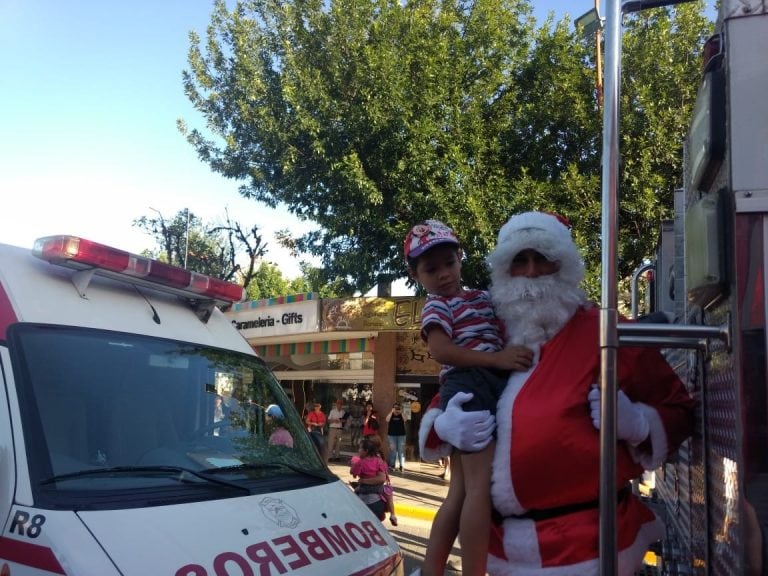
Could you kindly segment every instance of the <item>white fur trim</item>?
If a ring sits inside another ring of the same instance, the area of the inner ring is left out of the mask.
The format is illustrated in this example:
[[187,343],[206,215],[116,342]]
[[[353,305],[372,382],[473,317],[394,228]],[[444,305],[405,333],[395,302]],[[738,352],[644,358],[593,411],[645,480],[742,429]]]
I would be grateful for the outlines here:
[[504,551],[510,563],[524,566],[541,568],[542,561],[540,555],[536,524],[533,520],[525,519],[507,518],[504,522],[503,526],[504,540],[503,545]]
[[534,355],[532,367],[526,372],[512,372],[500,399],[497,404],[496,420],[497,424],[497,443],[494,454],[492,469],[491,497],[497,511],[503,516],[519,515],[526,512],[517,499],[510,472],[511,439],[513,406],[517,396],[538,362],[539,354],[539,347],[534,347]]
[[668,456],[669,445],[665,427],[657,410],[645,404],[639,402],[634,404],[640,408],[647,419],[649,423],[649,438],[651,442],[651,453],[641,450],[640,447],[635,447],[628,445],[630,454],[635,462],[639,463],[646,470],[654,470],[663,464]]
[[512,216],[500,230],[496,247],[486,259],[491,269],[506,270],[514,257],[520,252],[526,249],[534,249],[550,260],[559,262],[560,268],[557,275],[569,285],[578,287],[584,276],[585,270],[582,258],[571,236],[570,230],[555,217],[544,212],[527,212]]
[[[489,554],[487,566],[488,573],[492,576],[600,576],[600,564],[598,558],[575,564],[549,567],[542,567],[536,535],[534,522],[530,520],[514,519],[506,519],[504,523],[504,549],[508,560],[506,561]],[[656,516],[654,520],[641,526],[636,539],[631,545],[618,553],[618,576],[632,576],[640,569],[644,555],[650,544],[664,537],[664,524]]]
[[433,408],[427,410],[422,417],[419,429],[418,438],[420,454],[421,459],[427,462],[436,462],[441,458],[450,456],[452,451],[450,444],[443,442],[435,448],[430,448],[426,447],[426,440],[434,425],[436,418],[444,412],[438,408]]

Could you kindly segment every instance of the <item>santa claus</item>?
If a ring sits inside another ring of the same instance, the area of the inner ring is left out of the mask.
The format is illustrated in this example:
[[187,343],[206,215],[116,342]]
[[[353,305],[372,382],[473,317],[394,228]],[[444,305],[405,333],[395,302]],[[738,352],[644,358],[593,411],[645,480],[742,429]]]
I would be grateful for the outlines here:
[[[513,216],[500,231],[497,246],[488,258],[492,278],[491,294],[498,316],[505,321],[508,344],[528,345],[535,351],[534,365],[526,372],[513,372],[500,399],[495,420],[497,441],[492,474],[492,497],[497,518],[489,544],[488,572],[493,575],[581,576],[599,573],[599,465],[600,389],[595,385],[600,375],[599,324],[598,309],[588,301],[579,287],[585,269],[566,222],[552,214],[530,212]],[[619,348],[617,363],[617,487],[617,534],[619,574],[631,575],[639,568],[648,545],[663,536],[663,523],[629,490],[629,482],[647,469],[656,469],[692,431],[693,403],[686,389],[660,353],[652,348]],[[422,458],[429,461],[449,454],[452,448],[476,450],[489,440],[487,430],[495,424],[490,413],[464,412],[460,406],[470,395],[457,395],[442,413],[433,401],[422,420],[419,438]]]

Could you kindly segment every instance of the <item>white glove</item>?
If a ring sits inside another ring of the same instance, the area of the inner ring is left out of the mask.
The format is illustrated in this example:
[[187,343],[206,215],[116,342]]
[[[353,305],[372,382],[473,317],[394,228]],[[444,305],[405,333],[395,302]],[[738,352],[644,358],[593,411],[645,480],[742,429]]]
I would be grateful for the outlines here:
[[438,436],[445,442],[462,451],[473,452],[479,451],[485,448],[493,438],[493,432],[495,428],[495,417],[487,410],[466,412],[460,407],[473,398],[473,393],[458,392],[447,403],[445,411],[435,419],[434,428]]
[[[618,390],[616,410],[617,426],[617,439],[628,441],[633,447],[638,445],[649,437],[650,428],[649,421],[641,409],[627,397],[623,390]],[[601,399],[601,389],[594,383],[588,395],[588,401],[590,405],[590,412],[594,427],[599,430],[601,423],[600,407]]]

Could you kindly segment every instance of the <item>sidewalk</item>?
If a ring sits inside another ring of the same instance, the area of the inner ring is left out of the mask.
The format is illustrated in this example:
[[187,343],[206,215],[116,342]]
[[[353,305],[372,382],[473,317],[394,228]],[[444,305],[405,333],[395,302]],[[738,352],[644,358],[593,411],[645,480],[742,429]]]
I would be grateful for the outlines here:
[[[395,510],[397,515],[411,518],[431,521],[442,503],[448,491],[448,482],[440,477],[443,471],[440,465],[414,461],[406,463],[405,469],[402,473],[398,471],[390,473],[391,482],[394,488]],[[349,453],[343,453],[343,462],[330,461],[329,469],[347,484],[353,479],[349,471],[349,458],[353,455]]]

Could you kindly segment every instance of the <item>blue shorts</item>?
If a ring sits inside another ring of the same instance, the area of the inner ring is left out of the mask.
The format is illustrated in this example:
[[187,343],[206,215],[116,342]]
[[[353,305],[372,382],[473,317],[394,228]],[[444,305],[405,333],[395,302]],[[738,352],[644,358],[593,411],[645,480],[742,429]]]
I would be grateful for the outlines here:
[[439,389],[440,399],[440,408],[444,411],[449,400],[458,392],[471,392],[474,396],[471,400],[463,405],[463,411],[475,411],[488,410],[495,415],[498,401],[507,383],[510,373],[506,371],[499,371],[476,367],[469,368],[453,368],[445,375]]

